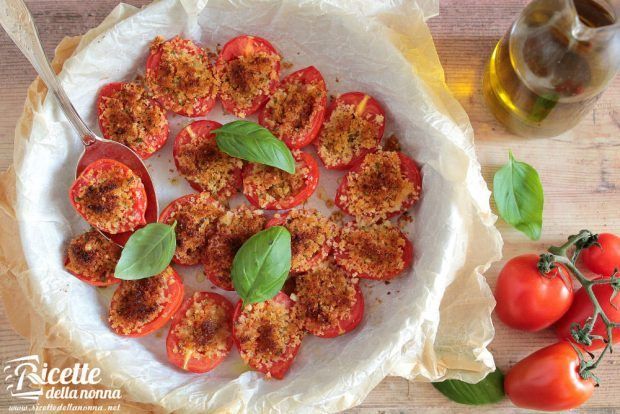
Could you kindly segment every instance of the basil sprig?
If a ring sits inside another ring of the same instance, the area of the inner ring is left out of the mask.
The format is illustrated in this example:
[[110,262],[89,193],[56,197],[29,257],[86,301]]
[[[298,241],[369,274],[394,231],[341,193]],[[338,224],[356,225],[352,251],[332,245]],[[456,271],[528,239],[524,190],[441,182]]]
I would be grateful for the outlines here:
[[449,399],[458,403],[472,405],[478,405],[496,403],[503,399],[505,394],[503,385],[504,377],[500,369],[495,369],[497,370],[489,374],[482,380],[475,384],[471,384],[458,380],[448,380],[432,383],[433,386]]
[[291,265],[291,236],[288,230],[282,226],[272,226],[254,235],[243,244],[234,257],[231,272],[233,286],[245,304],[261,302],[272,298],[280,291],[289,273]]
[[493,195],[499,214],[506,222],[525,234],[532,240],[538,240],[541,235],[544,198],[542,185],[537,171],[529,164],[515,160],[511,151],[509,157],[509,162],[503,166],[495,173],[493,183]]
[[278,168],[292,174],[295,172],[295,161],[289,148],[281,141],[274,136],[270,131],[255,123],[247,121],[239,120],[228,123],[213,131],[216,136],[216,142],[220,150],[233,157],[240,158],[251,162],[263,164]]
[[120,259],[116,266],[114,276],[120,279],[129,280],[134,280],[146,278],[159,274],[170,264],[176,248],[176,237],[175,233],[176,221],[171,226],[163,223],[151,223],[133,233],[128,240],[122,251]]

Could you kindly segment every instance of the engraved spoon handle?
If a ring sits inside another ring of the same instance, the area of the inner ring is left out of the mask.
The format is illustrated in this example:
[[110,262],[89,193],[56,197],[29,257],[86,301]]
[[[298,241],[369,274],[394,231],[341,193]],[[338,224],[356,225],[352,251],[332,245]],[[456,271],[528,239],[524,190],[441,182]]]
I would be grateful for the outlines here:
[[26,6],[22,0],[0,0],[0,24],[32,65],[43,81],[56,98],[69,121],[79,135],[86,147],[96,141],[94,134],[81,118],[71,103],[49,63],[44,52],[32,17]]

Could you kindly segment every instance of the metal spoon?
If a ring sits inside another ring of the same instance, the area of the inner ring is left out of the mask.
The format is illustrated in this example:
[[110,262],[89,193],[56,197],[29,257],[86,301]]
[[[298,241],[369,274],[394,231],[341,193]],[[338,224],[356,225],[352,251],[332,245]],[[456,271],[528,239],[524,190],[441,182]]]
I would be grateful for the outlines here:
[[[84,144],[84,150],[77,164],[76,177],[91,163],[102,158],[114,159],[128,166],[142,179],[147,195],[147,208],[145,217],[147,223],[156,222],[158,218],[158,205],[155,190],[150,176],[144,164],[137,154],[126,146],[120,143],[98,137],[84,122],[74,108],[51,67],[42,48],[38,33],[31,15],[26,6],[22,0],[0,0],[0,24],[32,65],[57,100],[62,110]],[[132,233],[130,232],[113,235],[103,234],[118,244],[123,245]]]

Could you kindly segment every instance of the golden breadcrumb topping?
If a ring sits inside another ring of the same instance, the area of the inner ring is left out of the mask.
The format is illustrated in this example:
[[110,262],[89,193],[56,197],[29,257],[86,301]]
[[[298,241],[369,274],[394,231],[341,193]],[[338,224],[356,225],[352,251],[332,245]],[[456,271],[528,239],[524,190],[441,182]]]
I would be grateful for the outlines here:
[[338,226],[330,220],[322,215],[315,209],[296,209],[290,211],[287,215],[284,225],[289,231],[291,235],[291,241],[292,259],[291,270],[295,272],[304,272],[309,270],[325,258],[331,248],[334,238],[337,234],[338,230]]
[[393,224],[389,220],[382,223],[363,226],[359,226],[351,223],[344,227],[336,247],[342,254],[338,256],[338,264],[344,268],[354,276],[361,274],[367,274],[379,279],[388,277],[404,270],[403,254],[406,243],[406,239],[403,233]]
[[142,213],[134,207],[141,201],[136,199],[136,190],[143,187],[141,180],[130,168],[93,168],[85,171],[78,179],[85,179],[88,185],[79,187],[74,195],[74,201],[78,207],[79,211],[83,213],[87,222],[104,231],[114,234],[118,233],[120,229],[127,227],[135,228],[141,220]]
[[257,198],[260,206],[263,208],[272,203],[276,203],[274,209],[280,209],[281,208],[278,202],[286,199],[299,193],[305,186],[310,170],[306,165],[297,162],[294,175],[280,169],[262,164],[253,164],[250,174],[246,175],[243,180],[244,193],[249,194],[254,194]]
[[98,107],[101,114],[101,121],[106,132],[106,138],[125,144],[135,150],[140,154],[150,154],[158,149],[157,141],[152,138],[159,136],[166,123],[165,110],[151,99],[142,85],[137,83],[124,83],[121,89],[114,92],[108,96],[102,96]]
[[215,139],[206,139],[206,137],[198,135],[191,129],[191,125],[185,128],[191,140],[183,144],[175,156],[180,174],[188,180],[200,186],[202,190],[208,192],[215,198],[228,198],[234,194],[236,181],[235,172],[243,167],[243,162],[241,159],[232,157],[219,150]]
[[228,353],[228,343],[232,335],[230,320],[231,316],[225,307],[208,296],[200,299],[198,293],[194,293],[194,303],[187,310],[180,321],[174,326],[173,333],[178,338],[178,342],[171,352],[184,355],[187,360],[191,358],[202,359],[200,358],[213,359],[220,358]]
[[173,270],[169,266],[159,275],[147,278],[136,280],[123,280],[113,295],[112,304],[110,308],[109,321],[111,327],[117,331],[123,334],[139,333],[148,323],[152,322],[159,316],[171,299],[171,298],[166,292],[168,286],[174,282]]
[[266,301],[245,306],[242,313],[235,322],[235,330],[240,347],[239,351],[242,359],[247,363],[251,362],[253,366],[259,368],[289,359],[291,355],[287,351],[298,346],[302,340],[303,332],[291,309],[283,304],[273,300]]
[[224,212],[223,207],[217,202],[210,198],[209,194],[203,192],[193,195],[191,195],[187,203],[179,203],[177,207],[169,216],[166,220],[166,224],[172,224],[175,220],[177,221],[176,232],[177,245],[175,253],[176,258],[182,263],[187,264],[198,264],[203,257],[208,239],[213,232],[218,219]]
[[280,60],[280,55],[264,52],[260,52],[245,56],[241,56],[224,63],[220,75],[220,98],[226,100],[233,101],[235,105],[235,115],[242,118],[246,117],[246,111],[251,108],[256,97],[263,95],[269,95],[271,82],[278,80],[278,73],[276,69],[277,65]]
[[356,302],[356,287],[358,279],[349,277],[346,272],[331,261],[327,261],[307,272],[296,276],[295,285],[297,299],[296,306],[300,316],[304,321],[304,325],[307,330],[315,334],[321,334],[327,329],[332,328],[342,321],[350,318],[352,309]]
[[281,139],[286,136],[291,137],[293,142],[309,133],[312,127],[311,121],[321,109],[320,103],[326,96],[326,91],[318,82],[310,83],[304,83],[299,80],[294,80],[280,86],[274,93],[265,107],[264,114],[264,122],[266,127],[276,136]]
[[391,215],[402,210],[404,205],[419,199],[420,188],[412,183],[401,169],[401,161],[397,152],[378,151],[366,155],[358,171],[349,172],[344,190],[341,194],[338,201],[345,205],[349,213],[355,217],[358,222],[365,224],[379,221],[387,218]]
[[191,41],[177,37],[165,42],[163,37],[159,36],[151,44],[151,51],[162,51],[158,69],[153,73],[147,73],[146,84],[154,93],[155,97],[172,97],[172,105],[169,109],[175,112],[193,112],[201,99],[216,97],[219,82],[214,74],[206,52]]
[[400,141],[396,135],[395,134],[391,134],[385,141],[384,146],[383,144],[382,149],[385,151],[391,151],[400,152],[401,150],[401,146]]
[[108,240],[96,230],[93,229],[72,239],[67,250],[67,256],[69,260],[66,267],[71,273],[83,276],[93,280],[103,282],[113,277],[116,265],[121,256],[121,248],[114,243]]
[[377,136],[379,128],[383,121],[383,115],[372,116],[367,114],[358,114],[354,105],[337,105],[324,125],[320,132],[317,140],[318,144],[317,149],[319,155],[327,167],[349,163],[355,157],[359,155],[362,150],[367,150],[375,148],[378,143]]
[[220,286],[228,286],[232,289],[232,283],[230,273],[233,260],[237,252],[244,242],[252,236],[262,230],[265,224],[266,220],[261,210],[253,210],[244,205],[240,206],[223,214],[218,220],[215,233],[209,238],[203,259],[203,262],[208,273],[220,281]]

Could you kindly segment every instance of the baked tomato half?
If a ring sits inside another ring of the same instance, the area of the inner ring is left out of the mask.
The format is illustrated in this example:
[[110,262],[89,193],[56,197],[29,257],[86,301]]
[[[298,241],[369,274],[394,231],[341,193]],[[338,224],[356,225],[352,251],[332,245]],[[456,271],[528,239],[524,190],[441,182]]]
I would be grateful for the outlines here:
[[229,354],[233,345],[232,328],[233,305],[224,297],[216,293],[208,292],[196,292],[191,297],[186,299],[173,317],[166,341],[167,356],[171,363],[185,370],[196,373],[202,373],[210,371],[222,362]]
[[284,226],[291,233],[291,249],[292,253],[291,264],[291,272],[296,273],[304,272],[308,271],[326,259],[331,250],[334,240],[339,230],[337,225],[328,218],[323,216],[316,209],[295,209],[282,214],[277,214],[267,223],[267,227],[278,226]]
[[310,333],[316,336],[327,338],[335,337],[351,331],[359,325],[363,318],[364,310],[364,299],[359,283],[359,279],[350,277],[344,270],[331,261],[316,265],[312,270],[295,276],[295,283],[296,307],[303,326]]
[[231,40],[224,45],[218,57],[216,65],[220,85],[219,96],[224,110],[238,117],[243,118],[256,112],[265,104],[269,97],[276,89],[279,79],[281,57],[272,45],[266,40],[256,36],[242,35]]
[[176,250],[172,260],[175,263],[183,265],[195,265],[201,262],[208,239],[212,234],[218,219],[224,213],[224,209],[220,203],[212,198],[207,192],[183,196],[171,202],[162,212],[158,221],[170,225],[176,221]]
[[375,223],[397,215],[405,211],[416,203],[420,199],[422,180],[420,171],[415,162],[401,152],[397,152],[377,150],[366,154],[343,178],[337,190],[335,204],[346,213],[354,217],[358,223],[363,224]]
[[569,410],[580,406],[590,398],[594,390],[595,384],[593,379],[583,379],[579,373],[580,359],[575,349],[567,342],[560,342],[539,350],[520,361],[510,369],[504,380],[504,387],[507,395],[515,406],[526,409],[550,411],[560,411]]
[[290,368],[302,342],[304,333],[300,326],[293,310],[294,302],[285,294],[281,292],[269,300],[244,306],[240,300],[237,304],[233,319],[233,338],[241,357],[252,369],[264,373],[269,378],[282,379]]
[[396,226],[389,221],[380,223],[361,226],[353,222],[346,223],[334,245],[334,258],[337,264],[354,277],[377,280],[390,280],[401,274],[410,267],[413,259],[413,245],[404,233]]
[[161,37],[157,37],[151,44],[150,51],[146,64],[145,82],[156,100],[166,109],[183,116],[192,117],[204,116],[212,109],[216,101],[218,80],[214,74],[214,69],[211,65],[206,51],[190,40],[175,37],[167,41]]
[[292,208],[306,201],[314,192],[318,186],[319,176],[318,164],[310,154],[299,151],[293,151],[293,155],[296,161],[295,173],[291,174],[280,169],[266,165],[250,163],[245,165],[242,173],[243,179],[243,192],[250,203],[256,207],[269,210],[279,210]]
[[595,273],[604,277],[610,277],[616,270],[620,270],[620,237],[609,233],[602,233],[597,236],[597,244],[593,245],[581,251],[580,256],[585,267]]
[[192,123],[179,132],[175,139],[173,150],[173,155],[177,169],[195,190],[207,192],[217,199],[228,199],[240,189],[242,184],[241,174],[243,165],[243,160],[230,156],[219,149],[212,131],[222,126],[217,121],[201,120]]
[[165,111],[158,102],[149,97],[145,89],[141,84],[117,82],[105,85],[100,91],[97,102],[97,109],[99,126],[104,138],[122,143],[136,152],[141,158],[146,159],[163,146],[168,138],[169,127]]
[[111,329],[120,336],[139,337],[145,336],[164,326],[179,308],[183,299],[184,287],[181,279],[174,269],[169,266],[160,274],[152,277],[136,280],[123,280],[114,293],[110,307],[109,322]]
[[203,258],[204,270],[206,276],[216,286],[226,290],[233,291],[234,287],[232,283],[231,274],[232,262],[237,252],[243,244],[246,241],[252,236],[262,230],[265,224],[266,220],[261,211],[249,208],[245,205],[241,205],[236,208],[225,213],[218,219],[214,233],[209,237]]
[[[571,331],[573,326],[577,324],[579,328],[583,328],[588,319],[594,314],[594,308],[590,299],[585,289],[581,288],[575,293],[573,302],[568,310],[554,326],[554,330],[560,339],[575,341],[572,336]],[[608,284],[592,285],[592,290],[606,316],[614,323],[620,323],[620,296],[614,293],[613,287]],[[590,345],[578,344],[583,348],[591,352],[605,347],[606,343],[603,341],[607,339],[607,332],[605,324],[599,317],[594,324],[591,334],[594,338]],[[613,343],[620,343],[620,327],[616,327],[612,329],[612,337]]]
[[282,140],[292,149],[299,149],[311,143],[316,137],[323,122],[325,114],[327,99],[327,91],[323,77],[315,67],[311,66],[295,72],[284,78],[265,106],[259,114],[259,124],[270,130],[276,137]]
[[90,224],[94,227],[110,234],[116,234],[131,231],[145,224],[146,200],[146,194],[144,186],[139,177],[127,166],[117,161],[110,159],[99,159],[86,167],[74,182],[69,191],[69,195],[71,203],[77,212]]
[[570,307],[574,296],[569,272],[563,265],[557,264],[548,274],[542,274],[538,268],[539,256],[535,254],[526,254],[515,257],[506,263],[499,274],[495,290],[495,298],[497,302],[495,310],[500,320],[512,328],[527,331],[534,332],[547,328],[560,319]]
[[361,160],[367,153],[378,148],[384,132],[385,124],[385,114],[380,104],[373,98],[366,94],[359,92],[350,92],[339,96],[331,102],[327,110],[324,123],[316,141],[317,153],[327,169],[345,170]]
[[121,248],[116,244],[107,239],[98,231],[93,229],[76,237],[71,240],[67,250],[67,254],[65,264],[65,268],[73,275],[79,279],[93,286],[109,286],[122,281],[114,277],[115,268],[121,254]]

